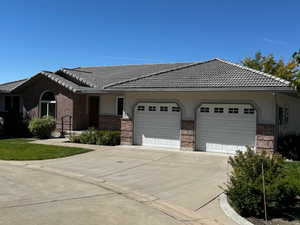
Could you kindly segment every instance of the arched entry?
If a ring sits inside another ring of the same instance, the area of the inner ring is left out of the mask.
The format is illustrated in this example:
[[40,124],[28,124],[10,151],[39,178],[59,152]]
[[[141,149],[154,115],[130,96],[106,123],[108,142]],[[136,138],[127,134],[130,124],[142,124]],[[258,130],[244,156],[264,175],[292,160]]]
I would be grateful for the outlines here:
[[43,93],[40,98],[40,117],[49,116],[56,118],[56,99],[54,93],[47,91]]

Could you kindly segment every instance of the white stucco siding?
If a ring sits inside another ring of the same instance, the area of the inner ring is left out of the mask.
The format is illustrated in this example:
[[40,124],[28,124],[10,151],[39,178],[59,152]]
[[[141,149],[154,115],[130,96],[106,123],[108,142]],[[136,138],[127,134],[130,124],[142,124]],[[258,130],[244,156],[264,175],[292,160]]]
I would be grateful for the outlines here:
[[279,107],[287,107],[288,109],[288,123],[279,126],[279,130],[281,134],[296,133],[300,133],[300,118],[299,120],[300,112],[300,98],[298,97],[294,97],[283,94],[278,94],[277,98],[277,102]]
[[136,92],[132,93],[124,93],[125,99],[124,116],[128,118],[132,118],[133,110],[134,106],[139,102],[147,101],[148,102],[174,102],[179,103],[182,109],[182,120],[195,120],[195,109],[202,103],[212,102],[213,103],[250,103],[254,104],[257,109],[258,119],[258,123],[269,124],[274,124],[275,120],[275,110],[274,97],[272,93],[268,92],[263,93],[247,92],[205,92],[201,93],[189,92],[147,92],[149,93],[141,92]]

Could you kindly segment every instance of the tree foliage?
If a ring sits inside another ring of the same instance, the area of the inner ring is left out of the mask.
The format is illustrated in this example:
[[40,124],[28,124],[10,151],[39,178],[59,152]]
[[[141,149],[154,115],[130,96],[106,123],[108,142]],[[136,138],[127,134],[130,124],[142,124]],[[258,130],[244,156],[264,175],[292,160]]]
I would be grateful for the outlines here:
[[256,52],[255,56],[253,58],[249,57],[246,57],[243,61],[242,59],[242,64],[247,67],[264,72],[265,73],[271,74],[277,77],[285,79],[289,81],[298,88],[299,91],[300,87],[300,49],[299,51],[294,53],[289,60],[285,63],[283,59],[276,59],[273,54],[270,54],[266,56],[263,56],[261,52]]

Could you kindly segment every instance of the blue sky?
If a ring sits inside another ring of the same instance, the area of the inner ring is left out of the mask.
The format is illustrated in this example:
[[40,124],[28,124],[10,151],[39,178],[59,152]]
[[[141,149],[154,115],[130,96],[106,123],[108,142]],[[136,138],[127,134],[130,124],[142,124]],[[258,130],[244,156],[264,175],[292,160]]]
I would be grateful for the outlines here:
[[296,20],[299,14],[300,0],[254,0],[250,1],[240,0],[209,0],[205,1],[197,0],[150,0],[97,1],[55,0],[17,0],[1,1],[0,28],[0,83],[32,76],[41,70],[47,70],[54,71],[62,67],[70,67],[104,65],[159,63],[164,62],[189,61],[200,61],[217,57],[240,63],[242,58],[253,55],[257,50],[261,50],[264,54],[272,53],[287,60],[294,51],[300,49],[300,23]]

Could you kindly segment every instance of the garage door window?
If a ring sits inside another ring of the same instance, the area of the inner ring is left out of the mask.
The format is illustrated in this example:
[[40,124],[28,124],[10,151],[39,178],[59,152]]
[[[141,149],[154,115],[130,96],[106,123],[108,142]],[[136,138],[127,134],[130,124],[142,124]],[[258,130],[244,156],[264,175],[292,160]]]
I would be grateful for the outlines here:
[[224,112],[224,108],[214,108],[214,113],[223,113]]
[[228,113],[233,114],[238,114],[239,113],[239,109],[237,108],[229,108],[228,111]]
[[254,108],[245,108],[244,110],[244,114],[254,114],[255,111]]
[[141,106],[141,105],[137,107],[137,111],[144,111],[145,110],[145,106]]
[[209,107],[201,107],[200,110],[202,112],[208,113],[209,111]]
[[160,106],[160,111],[164,112],[168,112],[168,107],[166,106]]
[[151,111],[156,111],[156,106],[149,106],[148,110]]
[[172,107],[172,112],[180,112],[180,107]]

